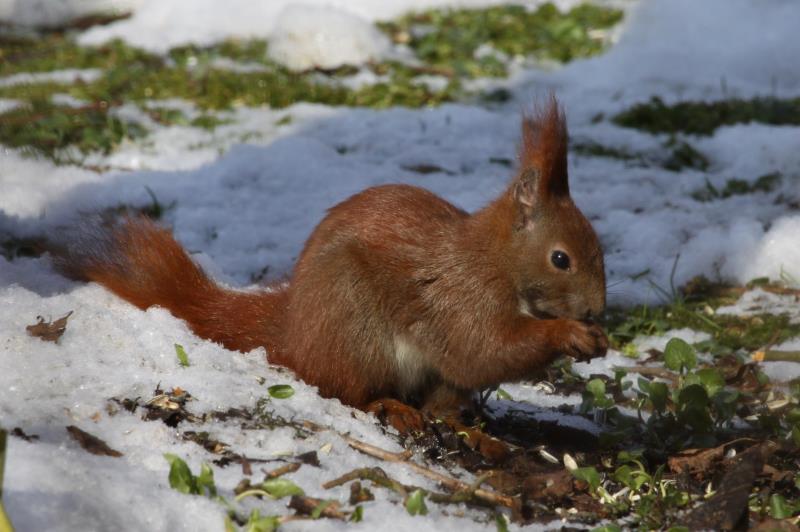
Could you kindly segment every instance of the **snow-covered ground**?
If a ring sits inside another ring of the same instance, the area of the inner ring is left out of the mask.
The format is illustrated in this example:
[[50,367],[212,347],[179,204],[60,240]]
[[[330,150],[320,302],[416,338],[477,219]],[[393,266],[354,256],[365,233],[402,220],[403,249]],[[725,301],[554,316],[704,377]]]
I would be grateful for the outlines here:
[[[650,0],[631,3],[617,43],[604,55],[550,71],[519,70],[505,84],[514,94],[511,102],[489,108],[456,103],[433,109],[346,109],[301,103],[282,110],[239,108],[229,113],[233,121],[210,132],[184,127],[159,127],[145,142],[128,144],[107,157],[94,156],[90,162],[113,169],[100,173],[29,158],[5,147],[0,155],[0,236],[47,234],[54,238],[78,213],[121,204],[149,204],[148,186],[169,209],[165,215],[179,240],[222,282],[244,287],[267,266],[270,278],[288,272],[307,235],[331,205],[368,186],[401,181],[423,186],[472,211],[502,191],[512,170],[493,161],[514,158],[520,112],[537,96],[554,90],[567,110],[571,137],[635,152],[658,151],[667,138],[619,127],[606,120],[620,110],[658,94],[664,101],[800,94],[800,34],[796,30],[800,4],[787,0]],[[96,286],[69,282],[54,273],[48,258],[0,260],[0,424],[40,436],[33,444],[11,437],[3,498],[18,530],[221,530],[224,510],[210,499],[182,495],[168,487],[165,451],[185,457],[195,471],[215,457],[160,422],[142,423],[138,413],[108,412],[109,398],[150,398],[154,389],[180,387],[195,397],[187,407],[196,414],[255,404],[271,384],[291,384],[296,393],[289,399],[271,399],[277,415],[311,420],[392,451],[399,447],[370,417],[320,397],[287,372],[265,366],[263,350],[241,355],[194,337],[183,323],[159,308],[141,312]],[[632,303],[656,298],[648,282],[667,288],[677,254],[676,285],[698,274],[744,282],[759,276],[800,280],[800,127],[739,124],[690,141],[711,160],[708,173],[635,166],[617,159],[570,155],[572,196],[596,226],[605,247],[613,303]],[[94,43],[118,36],[158,51],[188,41],[208,43],[231,35],[273,37],[273,22],[290,6],[299,33],[284,31],[287,39],[314,38],[313,20],[326,21],[322,5],[355,24],[351,51],[362,60],[384,49],[362,25],[418,7],[500,3],[463,0],[313,1],[307,12],[290,1],[142,0],[124,4],[138,8],[130,19],[87,31],[80,40]],[[346,488],[324,491],[319,484],[361,465],[380,465],[401,482],[430,486],[424,479],[353,452],[333,430],[296,440],[291,429],[241,431],[237,420],[207,422],[199,427],[246,456],[269,459],[311,450],[319,451],[322,469],[305,466],[289,477],[313,496],[346,500]],[[428,518],[411,517],[392,495],[376,490],[377,502],[365,505],[364,520],[355,529],[429,530],[487,528],[471,519],[479,514],[431,504]],[[732,177],[750,181],[776,171],[783,175],[778,190],[700,203],[690,196],[708,180],[720,189]],[[55,318],[74,311],[60,344],[46,343],[25,333],[38,315]],[[67,436],[66,425],[77,425],[125,454],[118,458],[90,456]],[[0,2],[0,16],[32,23],[37,2]],[[227,495],[242,476],[240,467],[214,468],[218,487]],[[333,529],[344,525],[327,520],[286,524],[286,529]],[[185,346],[191,367],[179,367],[173,344]],[[434,164],[445,171],[421,175],[408,168]],[[512,389],[515,399],[541,397],[520,385]],[[263,503],[264,513],[287,513],[282,502]],[[314,54],[325,53],[326,47],[307,43]],[[332,39],[352,34],[337,27]],[[649,274],[635,283],[630,277],[647,270]],[[300,25],[305,12],[318,17]],[[79,2],[58,2],[66,11]],[[305,47],[292,60],[304,60]]]

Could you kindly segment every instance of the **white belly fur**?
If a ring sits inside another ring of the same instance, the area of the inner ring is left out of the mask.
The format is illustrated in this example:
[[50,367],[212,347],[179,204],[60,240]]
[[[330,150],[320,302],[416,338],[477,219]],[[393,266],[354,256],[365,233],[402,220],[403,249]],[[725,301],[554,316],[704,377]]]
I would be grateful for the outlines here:
[[406,393],[412,393],[423,383],[430,373],[423,354],[417,346],[406,335],[396,335],[394,338],[394,353],[400,389]]

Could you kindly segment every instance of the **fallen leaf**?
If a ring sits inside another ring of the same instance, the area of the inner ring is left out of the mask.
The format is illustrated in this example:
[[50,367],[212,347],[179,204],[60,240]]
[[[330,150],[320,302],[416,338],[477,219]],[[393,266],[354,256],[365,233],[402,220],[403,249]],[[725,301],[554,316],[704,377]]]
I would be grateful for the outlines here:
[[693,474],[702,473],[708,470],[724,456],[725,448],[727,444],[713,448],[703,449],[689,449],[682,451],[676,455],[669,457],[668,462],[670,470],[676,473],[680,473],[687,472]]
[[102,440],[82,430],[75,426],[71,425],[66,427],[67,430],[72,438],[79,443],[80,446],[89,453],[97,455],[117,457],[123,456],[122,453],[111,448]]
[[26,327],[28,334],[32,336],[37,337],[45,341],[56,342],[64,333],[66,329],[68,319],[74,311],[69,311],[66,315],[52,322],[45,322],[43,316],[37,316],[37,323]]
[[553,472],[538,473],[529,475],[525,480],[523,486],[523,491],[529,499],[540,501],[559,501],[573,492],[573,476],[568,470],[560,469]]
[[765,443],[754,446],[739,454],[736,458],[732,460],[732,464],[719,483],[718,490],[711,498],[688,514],[682,524],[686,526],[691,530],[733,530],[745,515],[748,509],[748,501],[751,489],[766,460],[776,449],[775,444]]

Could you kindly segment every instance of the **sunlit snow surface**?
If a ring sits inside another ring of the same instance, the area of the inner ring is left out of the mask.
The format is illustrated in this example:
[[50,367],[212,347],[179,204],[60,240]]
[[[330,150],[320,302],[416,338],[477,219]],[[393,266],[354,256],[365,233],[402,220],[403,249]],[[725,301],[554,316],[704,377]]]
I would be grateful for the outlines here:
[[[88,162],[113,168],[102,174],[27,158],[5,148],[0,157],[0,237],[46,234],[55,238],[78,213],[121,204],[148,204],[148,186],[165,206],[175,202],[165,217],[178,238],[217,279],[236,286],[247,285],[267,265],[273,278],[288,272],[307,235],[331,205],[368,186],[396,181],[421,185],[472,211],[502,191],[512,170],[493,161],[514,158],[520,113],[536,96],[555,91],[567,110],[572,140],[589,140],[640,153],[656,149],[668,139],[618,127],[606,120],[619,110],[657,94],[665,100],[800,94],[800,35],[795,28],[800,6],[790,1],[724,0],[652,0],[632,7],[617,44],[602,57],[576,62],[554,72],[520,71],[507,83],[515,99],[493,108],[449,104],[436,109],[375,111],[300,104],[281,110],[239,108],[229,113],[235,122],[208,132],[190,128],[157,126],[146,142],[126,145],[108,157],[95,156]],[[106,410],[109,398],[151,398],[154,388],[182,387],[195,397],[187,406],[195,414],[255,404],[271,384],[290,383],[297,393],[288,400],[272,399],[277,415],[312,420],[392,451],[398,444],[366,415],[319,396],[287,372],[268,368],[261,351],[237,355],[193,336],[183,323],[158,308],[143,313],[96,286],[71,283],[54,274],[48,258],[0,261],[0,423],[41,437],[33,444],[11,437],[3,501],[19,530],[222,530],[223,507],[204,498],[181,495],[168,487],[165,451],[185,457],[194,469],[215,457],[177,435],[179,431],[122,411],[111,417]],[[711,161],[708,180],[719,187],[732,177],[748,180],[781,171],[784,203],[774,204],[774,195],[750,194],[701,204],[690,197],[707,176],[695,171],[672,172],[610,159],[571,155],[571,188],[577,203],[592,220],[605,245],[612,303],[652,302],[657,296],[648,281],[630,282],[629,277],[647,270],[652,283],[667,288],[676,254],[681,253],[673,283],[679,284],[698,274],[744,282],[761,275],[800,279],[800,216],[787,205],[800,200],[800,128],[745,124],[718,129],[712,137],[691,140]],[[273,20],[292,2],[153,1],[127,2],[141,6],[133,18],[85,33],[86,43],[122,36],[137,44],[169,47],[192,38],[205,43],[231,35],[271,36]],[[235,419],[191,428],[205,430],[243,455],[268,459],[320,448],[321,469],[304,466],[290,477],[312,496],[346,500],[346,488],[324,491],[319,484],[361,465],[380,465],[401,482],[434,487],[401,468],[377,462],[352,450],[331,430],[298,441],[291,430],[242,431]],[[494,528],[472,520],[478,513],[430,505],[431,516],[414,519],[383,490],[375,490],[378,501],[365,506],[364,521],[353,529],[429,530]],[[394,16],[406,9],[437,5],[484,5],[492,2],[374,1],[312,2],[340,8],[369,21]],[[57,346],[26,335],[25,328],[40,316],[56,318],[74,310],[65,335]],[[77,425],[125,454],[122,458],[93,457],[66,435],[66,425]],[[511,396],[545,407],[575,402],[575,398],[549,397],[524,385],[508,385]],[[241,467],[214,468],[219,488],[228,495],[242,476]],[[578,370],[590,374],[627,362],[617,354]],[[286,529],[335,529],[346,525],[328,521],[287,524]],[[773,363],[766,372],[784,379],[797,372],[790,363]],[[764,311],[796,311],[796,302],[767,299]],[[173,344],[184,345],[192,366],[179,368]],[[421,175],[407,169],[422,164],[436,165],[447,172]],[[286,513],[283,502],[271,502],[263,513]],[[755,303],[743,299],[732,311],[745,313]],[[656,347],[667,338],[640,339],[641,346]],[[796,341],[777,348],[798,349]],[[196,16],[183,16],[192,5]]]

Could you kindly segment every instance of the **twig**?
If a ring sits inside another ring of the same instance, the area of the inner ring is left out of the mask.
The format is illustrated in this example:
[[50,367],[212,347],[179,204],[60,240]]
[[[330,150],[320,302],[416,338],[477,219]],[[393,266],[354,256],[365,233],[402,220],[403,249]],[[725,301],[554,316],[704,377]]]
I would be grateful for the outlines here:
[[[346,520],[347,514],[341,511],[337,502],[314,498],[306,496],[294,495],[289,502],[288,507],[303,515],[309,515],[313,518],[320,517],[325,517],[337,519]],[[319,515],[314,515],[316,511]]]
[[755,362],[773,361],[777,361],[800,362],[800,351],[765,350],[761,351],[757,351],[751,355],[751,359]]
[[291,473],[297,471],[301,467],[302,463],[289,463],[284,465],[270,471],[266,473],[266,478],[273,479],[281,476],[285,474]]
[[427,498],[433,502],[451,504],[466,503],[470,502],[483,505],[488,505],[493,508],[495,504],[480,498],[475,493],[479,487],[492,473],[487,473],[480,476],[463,490],[459,490],[452,494],[433,492],[415,486],[405,485],[391,478],[381,468],[375,467],[371,468],[359,468],[326,483],[321,487],[328,489],[339,486],[351,481],[360,480],[368,480],[379,486],[387,488],[406,499],[408,494],[420,489],[425,492]]
[[390,478],[381,468],[374,467],[372,468],[358,468],[335,479],[327,482],[321,486],[325,489],[330,489],[334,487],[340,486],[348,482],[356,480],[368,480],[376,484],[390,489],[404,496],[407,494],[406,486]]
[[666,379],[672,382],[676,382],[679,377],[670,371],[661,368],[644,366],[615,366],[615,370],[621,370],[638,374]]
[[437,482],[451,490],[461,492],[472,493],[475,498],[494,505],[501,505],[513,509],[518,509],[519,502],[514,498],[480,488],[472,490],[470,485],[466,483],[424,467],[408,460],[408,453],[393,453],[353,438],[343,434],[339,435],[353,448],[368,455],[388,462],[401,463],[417,473]]
[[[401,463],[417,473],[439,483],[450,490],[464,492],[470,492],[471,486],[466,483],[424,467],[409,460],[411,453],[407,452],[397,453],[391,452],[353,438],[337,431],[337,434],[347,442],[349,446],[368,455],[388,462]],[[516,511],[520,508],[520,501],[515,498],[477,487],[473,492],[475,498],[493,505],[500,505]],[[302,422],[302,426],[311,431],[318,432],[327,429],[311,421],[306,420]]]

